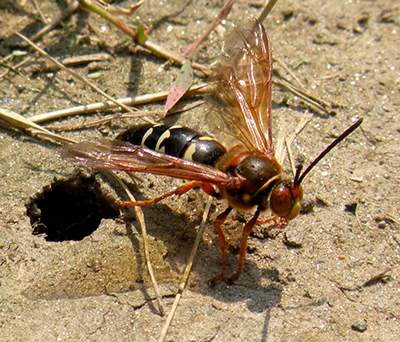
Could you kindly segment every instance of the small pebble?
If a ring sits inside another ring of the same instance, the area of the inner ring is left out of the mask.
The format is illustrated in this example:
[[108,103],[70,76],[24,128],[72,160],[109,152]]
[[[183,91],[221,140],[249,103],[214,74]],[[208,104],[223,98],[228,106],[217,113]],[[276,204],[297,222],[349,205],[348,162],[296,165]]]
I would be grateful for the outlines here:
[[288,227],[284,234],[283,241],[286,245],[294,247],[301,247],[303,243],[304,236],[304,232],[302,229],[295,227]]
[[361,322],[356,322],[352,324],[351,328],[355,331],[362,332],[366,331],[367,327],[367,323],[365,322],[359,323]]

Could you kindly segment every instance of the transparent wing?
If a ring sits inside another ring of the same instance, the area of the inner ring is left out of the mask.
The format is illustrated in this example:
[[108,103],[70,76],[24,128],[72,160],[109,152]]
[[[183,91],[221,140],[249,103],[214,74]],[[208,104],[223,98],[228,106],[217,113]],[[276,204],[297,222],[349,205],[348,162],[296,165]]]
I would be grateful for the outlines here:
[[115,141],[103,140],[96,142],[86,142],[70,145],[64,148],[61,152],[61,156],[70,161],[86,166],[90,167],[132,172],[140,172],[149,173],[184,179],[202,181],[221,186],[227,186],[232,179],[232,177],[213,167],[167,155],[146,148],[121,141]]
[[262,24],[254,18],[248,18],[240,24],[225,42],[222,55],[218,61],[212,68],[210,79],[214,91],[210,98],[211,102],[217,107],[223,120],[228,127],[233,126],[239,131],[246,146],[264,154],[269,154],[274,152],[272,137],[271,96],[272,64],[272,56],[268,37]]

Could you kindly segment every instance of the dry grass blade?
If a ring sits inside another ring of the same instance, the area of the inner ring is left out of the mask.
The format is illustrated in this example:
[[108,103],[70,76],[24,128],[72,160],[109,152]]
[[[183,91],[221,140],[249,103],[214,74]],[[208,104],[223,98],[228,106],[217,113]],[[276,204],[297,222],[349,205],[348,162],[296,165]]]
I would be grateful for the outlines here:
[[168,330],[171,323],[184,290],[187,284],[188,280],[196,253],[199,244],[202,237],[206,221],[208,217],[210,208],[212,203],[212,199],[213,198],[209,197],[203,214],[201,223],[190,255],[180,284],[179,285],[178,292],[175,297],[174,302],[172,306],[160,336],[157,342],[163,342],[165,339]]
[[0,108],[0,119],[12,127],[30,131],[34,134],[39,134],[45,136],[63,144],[68,143],[72,143],[76,142],[72,140],[51,132],[37,124],[32,122],[19,114],[6,109]]
[[297,77],[288,67],[282,60],[278,58],[274,58],[274,62],[278,63],[296,82],[304,92],[308,91],[306,89]]
[[61,69],[67,72],[80,81],[87,85],[100,94],[116,105],[131,113],[132,109],[114,99],[92,83],[85,78],[86,77],[81,76],[65,66],[49,55],[42,49],[20,33],[14,31],[14,33],[32,46],[36,50],[46,58],[53,62],[55,64]]
[[50,31],[54,28],[61,22],[68,17],[77,10],[79,9],[79,2],[77,1],[73,1],[64,11],[49,24],[44,27],[38,32],[34,35],[30,37],[30,41],[35,41]]
[[[147,231],[143,213],[142,209],[138,206],[134,206],[133,209],[135,213],[136,218],[141,228],[143,243],[144,254],[145,256],[146,267],[150,276],[151,280],[155,293],[159,309],[161,315],[165,315],[165,307],[162,300],[162,296],[160,291],[156,280],[154,274],[150,259],[149,247],[148,242]],[[111,171],[107,170],[102,170],[102,172],[115,182],[119,184],[126,194],[130,201],[134,202],[136,200],[124,182]]]
[[183,54],[186,57],[190,57],[202,42],[206,40],[210,33],[220,24],[222,20],[226,18],[230,12],[232,7],[235,0],[228,0],[224,5],[221,10],[217,17],[203,34],[201,37],[194,42],[188,45]]
[[264,21],[277,2],[279,0],[270,0],[265,6],[262,11],[258,19],[261,23]]
[[[30,119],[32,122],[39,123],[52,120],[57,119],[64,117],[76,115],[89,114],[98,111],[103,111],[112,109],[120,106],[108,101],[105,102],[100,102],[87,105],[74,107],[62,110],[51,112],[46,113],[31,117]],[[168,92],[161,92],[157,93],[119,99],[118,98],[118,103],[122,103],[129,106],[135,106],[164,100],[168,97]],[[191,88],[184,96],[204,95],[207,84],[201,84]],[[137,116],[143,116],[141,114]]]
[[289,160],[292,171],[293,176],[295,175],[296,171],[296,170],[295,166],[291,149],[291,145],[289,141],[289,139],[285,139],[285,142],[287,153]]
[[276,146],[276,156],[278,161],[280,165],[283,165],[285,160],[285,155],[284,150],[286,144],[286,149],[289,145],[288,153],[290,148],[290,147],[296,137],[302,130],[312,118],[313,115],[310,113],[304,115],[296,127],[296,128],[293,133],[290,137],[285,137],[285,131],[282,132],[279,137]]
[[103,61],[111,59],[113,57],[109,54],[105,53],[98,53],[96,54],[92,54],[84,55],[73,57],[66,58],[61,62],[66,66],[74,66],[84,64],[88,64],[92,62]]
[[[144,42],[140,42],[137,35],[135,31],[134,31],[122,21],[114,17],[113,15],[91,1],[85,0],[79,0],[81,5],[88,10],[98,14],[110,22],[132,38],[135,42],[146,48],[151,51],[155,55],[161,57],[165,59],[174,61],[176,64],[181,65],[185,62],[186,58],[182,55],[152,42],[149,39]],[[192,63],[192,67],[207,73],[208,68],[201,65],[197,63]]]
[[[297,126],[295,130],[291,136],[286,139],[285,138],[285,143],[287,150],[287,152],[290,163],[292,170],[294,176],[296,172],[296,168],[292,156],[291,150],[291,146],[294,140],[297,136],[304,128],[312,118],[312,114],[308,112],[308,114],[304,116]],[[283,158],[281,162],[283,163],[284,161],[284,155]]]
[[386,219],[393,221],[393,223],[394,223],[399,226],[400,226],[400,221],[394,217],[394,216],[390,214],[386,214]]
[[135,4],[131,5],[129,9],[126,9],[118,6],[114,6],[109,4],[105,4],[106,7],[105,8],[108,12],[121,14],[126,15],[132,15],[138,9],[147,2],[149,1],[147,0],[143,0],[139,1]]
[[296,87],[292,84],[286,80],[281,77],[277,78],[273,79],[273,83],[280,87],[282,89],[288,91],[302,99],[309,104],[330,115],[334,114],[333,113],[332,109],[330,104],[320,99],[315,97],[308,93]]
[[373,275],[370,279],[363,283],[362,287],[367,287],[373,285],[382,279],[391,269],[392,268],[388,267],[383,270],[383,271],[379,273],[374,276]]
[[46,23],[46,19],[39,6],[37,2],[37,0],[32,0],[33,3],[35,8],[38,13],[40,18],[43,23]]
[[[164,114],[164,111],[138,111],[134,113],[118,113],[101,117],[93,120],[89,120],[84,123],[73,125],[74,124],[60,125],[56,124],[52,125],[46,125],[46,128],[51,130],[55,132],[87,129],[93,127],[105,126],[109,124],[114,120],[119,119],[134,118],[138,118],[143,117],[142,119],[150,123],[155,125],[156,123],[152,121],[149,117],[154,115],[160,115]],[[179,109],[168,112],[168,116],[179,114],[188,111],[205,103],[201,100],[194,103]]]
[[[105,111],[117,108],[122,104],[128,106],[136,106],[166,100],[169,92],[161,92],[157,93],[117,99],[118,104],[108,101],[73,107],[56,111],[45,113],[30,117],[30,122],[40,123],[74,115],[85,115],[100,111]],[[274,78],[272,82],[280,87],[284,90],[291,92],[300,97],[305,101],[315,106],[325,113],[331,113],[330,105],[323,101],[315,98],[301,91],[286,81],[284,83]],[[208,84],[204,83],[199,85],[193,86],[190,89],[183,97],[198,96],[202,96],[209,92],[210,88]],[[142,117],[143,113],[138,113],[136,114],[130,114],[132,116]]]

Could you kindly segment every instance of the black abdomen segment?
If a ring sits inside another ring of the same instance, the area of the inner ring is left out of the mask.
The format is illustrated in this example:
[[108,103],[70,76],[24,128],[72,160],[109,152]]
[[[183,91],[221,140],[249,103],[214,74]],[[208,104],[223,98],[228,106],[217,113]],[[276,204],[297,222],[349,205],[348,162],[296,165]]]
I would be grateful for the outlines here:
[[181,158],[186,160],[193,161],[208,165],[214,166],[221,156],[227,152],[225,147],[217,141],[211,138],[203,136],[194,130],[180,126],[156,125],[146,124],[144,125],[134,126],[119,135],[116,139],[128,142],[136,145],[143,146],[158,152]]

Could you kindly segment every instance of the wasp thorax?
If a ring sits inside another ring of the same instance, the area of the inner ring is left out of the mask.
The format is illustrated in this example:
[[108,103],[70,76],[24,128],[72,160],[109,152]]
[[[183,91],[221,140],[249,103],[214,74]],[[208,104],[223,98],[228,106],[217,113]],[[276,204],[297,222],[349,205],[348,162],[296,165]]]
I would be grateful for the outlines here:
[[270,208],[272,212],[282,218],[289,220],[295,218],[299,214],[301,207],[301,201],[303,197],[303,190],[301,185],[294,185],[293,182],[285,181],[280,183],[272,190],[270,200]]
[[277,161],[266,156],[262,156],[254,154],[249,156],[239,163],[236,168],[235,173],[245,179],[257,188],[256,192],[268,182],[268,181],[281,174],[281,168]]

